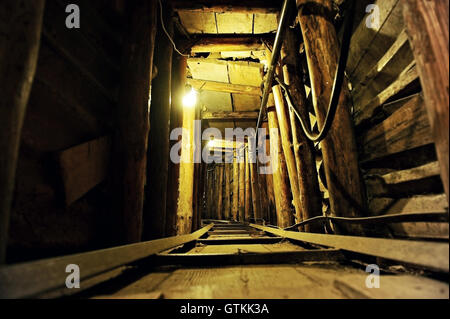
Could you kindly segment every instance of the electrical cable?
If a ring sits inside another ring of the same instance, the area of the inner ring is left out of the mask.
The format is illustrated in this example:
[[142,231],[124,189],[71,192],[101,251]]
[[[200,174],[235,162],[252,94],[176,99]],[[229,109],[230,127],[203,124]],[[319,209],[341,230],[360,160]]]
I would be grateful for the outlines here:
[[284,92],[289,108],[294,111],[300,122],[303,130],[308,139],[314,142],[320,142],[326,137],[333,123],[339,102],[340,95],[344,81],[345,71],[347,63],[351,38],[351,33],[353,25],[355,7],[354,0],[352,0],[350,4],[350,9],[345,20],[344,31],[338,63],[338,66],[336,70],[333,86],[328,109],[323,127],[318,134],[313,134],[297,111],[292,102],[289,91],[285,83],[284,83],[275,75],[275,79],[280,85]]
[[190,57],[190,55],[184,54],[178,50],[174,41],[166,29],[164,22],[163,8],[161,0],[159,0],[160,12],[161,25],[164,32],[169,40],[173,46],[174,50],[181,56],[188,57]]

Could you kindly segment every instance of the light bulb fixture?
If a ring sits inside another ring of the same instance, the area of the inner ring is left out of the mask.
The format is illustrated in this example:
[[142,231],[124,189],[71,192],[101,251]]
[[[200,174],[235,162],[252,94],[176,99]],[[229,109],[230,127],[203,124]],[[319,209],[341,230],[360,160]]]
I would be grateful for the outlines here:
[[184,96],[183,101],[183,106],[187,108],[194,108],[197,103],[197,92],[194,88],[190,88],[192,89]]

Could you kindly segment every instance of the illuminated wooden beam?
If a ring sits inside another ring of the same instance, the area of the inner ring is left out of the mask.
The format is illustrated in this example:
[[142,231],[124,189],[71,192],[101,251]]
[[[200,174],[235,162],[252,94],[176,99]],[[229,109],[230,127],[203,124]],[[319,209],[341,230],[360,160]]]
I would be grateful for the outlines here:
[[193,79],[187,79],[187,83],[197,90],[208,91],[212,91],[228,93],[241,94],[261,96],[261,88],[257,86],[241,85],[225,83],[221,82],[209,81]]
[[[260,37],[227,37],[210,36],[199,39],[191,48],[191,53],[217,52],[234,51],[256,51],[264,49],[264,44]],[[269,36],[267,40],[273,40],[273,36]]]
[[217,112],[203,112],[202,115],[202,119],[205,120],[221,121],[242,120],[255,120],[255,122],[258,118],[258,112],[232,112],[221,111]]
[[195,1],[177,0],[172,0],[171,3],[174,11],[188,11],[199,12],[222,13],[226,12],[241,13],[276,13],[280,11],[282,3],[278,0],[249,0],[245,1],[239,0],[199,0]]

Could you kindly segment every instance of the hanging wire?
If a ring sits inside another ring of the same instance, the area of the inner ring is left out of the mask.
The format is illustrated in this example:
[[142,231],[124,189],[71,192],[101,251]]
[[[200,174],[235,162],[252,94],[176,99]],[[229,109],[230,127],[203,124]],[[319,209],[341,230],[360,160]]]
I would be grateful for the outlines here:
[[159,0],[160,12],[161,25],[164,32],[172,44],[174,49],[180,56],[189,57],[191,56],[187,54],[184,54],[178,50],[174,41],[168,32],[166,28],[164,23],[163,12],[163,8],[161,0]]

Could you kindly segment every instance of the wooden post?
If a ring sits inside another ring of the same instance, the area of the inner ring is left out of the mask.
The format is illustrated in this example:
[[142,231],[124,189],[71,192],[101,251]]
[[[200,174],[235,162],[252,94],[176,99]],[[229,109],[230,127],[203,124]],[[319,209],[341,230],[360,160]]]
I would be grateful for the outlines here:
[[408,35],[418,69],[428,115],[429,118],[441,171],[441,175],[448,203],[449,195],[449,1],[444,1],[436,0],[432,1],[418,0],[402,0],[403,8],[403,14]]
[[237,152],[239,153],[239,159],[238,157],[239,167],[239,221],[245,221],[245,153],[243,149],[239,149]]
[[[172,60],[173,47],[162,28],[160,18],[159,22],[156,40],[158,44],[155,48],[154,64],[156,65],[158,72],[157,76],[152,83],[152,95],[150,113],[150,128],[148,158],[146,197],[146,202],[144,212],[144,231],[143,236],[144,240],[148,240],[165,237],[167,186],[168,178],[170,142],[171,86]],[[173,35],[173,24],[167,6],[165,12],[164,22],[169,33]]]
[[270,153],[273,170],[273,190],[275,198],[277,221],[277,226],[284,228],[292,225],[294,221],[293,214],[291,213],[290,200],[290,195],[288,183],[288,173],[279,135],[279,126],[276,114],[274,98],[272,92],[269,96],[267,111],[268,111],[268,121],[270,136]]
[[233,162],[233,190],[232,215],[232,219],[235,221],[239,220],[238,219],[239,203],[239,163],[238,163],[236,154],[234,157]]
[[149,109],[154,50],[156,30],[156,7],[157,1],[143,1],[134,1],[129,18],[129,28],[124,38],[126,42],[124,46],[121,87],[119,95],[119,104],[117,110],[117,129],[114,141],[114,187],[115,191],[113,208],[117,210],[119,233],[123,243],[132,243],[141,241],[145,175],[146,168],[149,126]]
[[251,188],[250,167],[248,151],[248,147],[245,152],[245,219],[246,221],[250,221],[252,209],[252,201],[251,194],[252,196]]
[[[172,102],[170,122],[170,130],[180,127],[182,127],[182,120],[183,108],[182,101],[184,94],[187,69],[187,58],[182,56],[176,55],[173,60],[171,89],[172,91]],[[167,187],[166,216],[166,236],[176,236],[176,224],[177,206],[179,187],[179,181],[180,165],[169,160],[169,171]],[[176,141],[170,141],[170,148],[181,141],[181,137]]]
[[280,86],[278,85],[273,87],[273,93],[275,101],[276,111],[280,131],[282,148],[286,162],[286,164],[293,200],[295,210],[296,222],[300,222],[304,219],[302,209],[297,171],[295,159],[293,151],[291,147],[292,144],[290,138],[290,123],[288,119],[288,112]]
[[180,173],[179,184],[179,193],[177,213],[177,235],[181,235],[190,233],[192,229],[193,207],[194,168],[195,136],[196,107],[184,107],[183,112],[183,131],[181,151]]
[[[337,216],[354,217],[363,214],[365,203],[363,195],[363,185],[360,174],[353,123],[349,110],[350,98],[346,81],[343,86],[334,122],[326,138],[321,143],[326,176],[330,199],[331,211],[332,215]],[[323,127],[328,108],[337,65],[339,50],[339,44],[333,22],[333,18],[329,13],[333,8],[333,0],[297,0],[297,5],[300,6],[299,19],[303,36],[312,88],[313,102],[319,126]]]
[[225,166],[222,165],[218,166],[218,180],[217,184],[218,188],[217,205],[217,210],[216,216],[217,214],[217,219],[220,220],[224,219],[223,216],[223,183],[224,171],[224,167]]
[[0,3],[0,16],[2,20],[0,24],[0,129],[0,253],[0,264],[5,263],[11,209],[22,128],[31,89],[38,59],[45,0],[28,1],[24,0],[5,0]]
[[230,216],[230,179],[231,181],[230,174],[230,165],[225,163],[224,167],[224,171],[225,177],[224,175],[225,180],[224,191],[224,208],[223,219],[225,220],[229,220]]
[[[303,213],[303,218],[307,219],[322,215],[322,197],[320,191],[316,167],[313,144],[306,137],[294,112],[290,109],[289,113],[292,136],[293,147],[297,170],[299,185],[301,210]],[[309,119],[309,114],[306,102],[306,93],[302,77],[300,72],[297,35],[294,30],[290,29],[286,31],[285,40],[282,49],[283,72],[284,82],[289,86],[289,91],[297,110],[304,119]],[[314,225],[308,225],[303,229],[308,232],[316,232],[321,231],[322,227]]]

